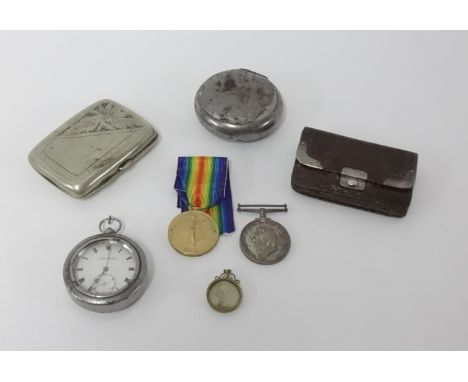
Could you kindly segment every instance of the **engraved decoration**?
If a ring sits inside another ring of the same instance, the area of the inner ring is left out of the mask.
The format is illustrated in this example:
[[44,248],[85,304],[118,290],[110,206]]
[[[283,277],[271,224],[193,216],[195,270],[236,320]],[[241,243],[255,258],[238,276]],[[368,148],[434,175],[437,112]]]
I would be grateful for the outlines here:
[[89,106],[73,116],[41,141],[29,154],[29,161],[36,171],[70,196],[81,198],[88,197],[117,177],[137,161],[155,145],[158,135],[154,128],[138,115],[118,103],[108,99],[103,99]]
[[103,133],[121,130],[135,129],[145,127],[142,123],[130,113],[130,111],[117,104],[107,100],[104,100],[96,105],[83,116],[62,132],[59,136],[67,136],[84,135],[96,133]]
[[103,100],[85,110],[70,122],[69,126],[59,133],[56,137],[45,149],[45,153],[49,159],[53,161],[71,175],[78,176],[93,166],[101,167],[114,161],[112,157],[108,162],[104,161],[103,157],[125,142],[137,131],[145,126],[141,120],[127,109],[120,105],[109,100]]

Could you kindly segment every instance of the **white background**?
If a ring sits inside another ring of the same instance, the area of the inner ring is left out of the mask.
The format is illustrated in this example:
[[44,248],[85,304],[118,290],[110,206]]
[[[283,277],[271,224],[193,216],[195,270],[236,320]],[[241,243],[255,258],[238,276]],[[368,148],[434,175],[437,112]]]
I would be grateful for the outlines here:
[[[0,39],[1,58],[0,91],[2,147],[0,154],[3,179],[0,198],[2,249],[0,260],[1,280],[0,349],[8,349],[348,349],[468,349],[468,317],[466,235],[467,146],[468,33],[427,32],[1,32]],[[409,215],[400,220],[328,203],[297,194],[290,187],[290,177],[300,133],[305,125],[420,153],[418,175]],[[204,257],[192,259],[178,255],[168,246],[167,225],[178,212],[173,184],[178,155],[222,155],[230,158],[234,202],[288,202],[289,213],[272,216],[289,230],[293,242],[290,254],[282,263],[268,267],[252,263],[241,254],[238,244],[240,231],[255,215],[235,213],[236,233],[222,237],[216,249]],[[112,98],[146,118],[161,133],[160,143],[129,172],[88,200],[75,200],[52,186],[31,168],[26,157],[36,143],[76,112],[102,98]],[[99,315],[82,309],[68,297],[61,275],[65,256],[78,241],[97,232],[97,223],[111,212],[126,222],[125,234],[137,240],[146,251],[150,266],[151,283],[143,298],[124,312]],[[278,131],[262,141],[246,144],[224,142],[201,127],[193,111],[193,97],[201,82],[216,72],[240,66],[266,75],[281,90],[285,106],[284,119]],[[244,294],[243,303],[236,312],[224,316],[211,310],[205,300],[206,285],[225,268],[231,268],[241,281]]]

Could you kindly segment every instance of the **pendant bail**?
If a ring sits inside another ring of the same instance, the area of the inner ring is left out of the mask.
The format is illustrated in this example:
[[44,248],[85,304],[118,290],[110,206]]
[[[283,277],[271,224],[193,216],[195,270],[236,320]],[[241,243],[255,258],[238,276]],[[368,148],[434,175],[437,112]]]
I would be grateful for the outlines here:
[[[109,217],[102,220],[99,224],[99,230],[103,233],[116,233],[120,232],[123,226],[121,220],[117,218],[110,215],[109,216]],[[112,228],[113,223],[116,223],[117,225],[116,229]]]

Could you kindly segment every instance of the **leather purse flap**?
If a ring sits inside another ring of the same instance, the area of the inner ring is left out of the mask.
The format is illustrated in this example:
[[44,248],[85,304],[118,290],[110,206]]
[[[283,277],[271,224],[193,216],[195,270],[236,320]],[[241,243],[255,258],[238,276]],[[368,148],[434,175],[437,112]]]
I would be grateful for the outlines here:
[[351,138],[307,127],[303,130],[296,154],[296,160],[303,165],[312,168],[341,175],[340,186],[362,190],[367,182],[371,182],[375,184],[400,189],[412,189],[415,183],[418,157],[416,153]]

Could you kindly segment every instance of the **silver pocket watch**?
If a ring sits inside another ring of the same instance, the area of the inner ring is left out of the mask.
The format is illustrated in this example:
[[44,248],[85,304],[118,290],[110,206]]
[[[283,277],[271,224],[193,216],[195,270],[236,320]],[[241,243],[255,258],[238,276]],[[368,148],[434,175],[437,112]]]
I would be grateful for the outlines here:
[[279,223],[267,217],[265,213],[276,212],[288,212],[287,205],[248,204],[244,205],[238,204],[238,212],[256,212],[261,215],[253,221],[247,224],[243,229],[240,236],[240,247],[245,256],[250,260],[258,264],[267,265],[275,264],[284,259],[287,255],[290,249],[291,241],[288,231]]
[[63,276],[68,291],[73,300],[81,306],[89,310],[97,312],[113,312],[126,308],[138,300],[144,292],[147,284],[147,266],[145,254],[139,245],[129,238],[120,234],[122,223],[119,219],[110,216],[100,222],[99,227],[101,234],[91,236],[83,240],[74,247],[66,259],[63,270]]

